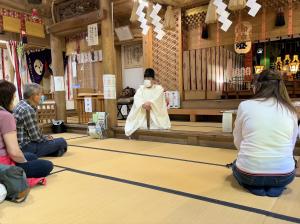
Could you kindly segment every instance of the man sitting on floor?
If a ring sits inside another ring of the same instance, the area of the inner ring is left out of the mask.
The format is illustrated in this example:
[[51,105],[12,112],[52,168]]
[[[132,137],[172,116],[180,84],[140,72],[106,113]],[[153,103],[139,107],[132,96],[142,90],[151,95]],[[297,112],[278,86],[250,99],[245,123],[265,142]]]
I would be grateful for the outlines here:
[[168,114],[166,102],[162,86],[155,84],[155,73],[153,69],[147,68],[144,74],[144,84],[137,91],[134,97],[134,103],[126,121],[125,128],[125,135],[130,136],[138,129],[147,129],[147,114],[149,115],[148,120],[151,129],[169,129],[171,126],[170,120]]
[[51,135],[44,136],[38,126],[37,113],[37,106],[39,105],[43,90],[41,86],[35,83],[24,85],[24,100],[20,101],[13,113],[16,120],[17,126],[17,135],[19,144],[22,151],[36,154],[38,157],[51,156],[62,156],[67,150],[67,144],[64,138],[60,138],[54,139]]

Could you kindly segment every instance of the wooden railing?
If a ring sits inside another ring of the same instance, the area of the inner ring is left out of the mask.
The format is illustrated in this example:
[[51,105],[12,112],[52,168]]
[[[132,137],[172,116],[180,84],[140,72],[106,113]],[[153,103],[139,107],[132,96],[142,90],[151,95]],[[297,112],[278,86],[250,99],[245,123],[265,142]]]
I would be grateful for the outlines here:
[[[104,110],[104,98],[103,94],[101,94],[89,93],[85,94],[81,93],[83,94],[78,94],[77,99],[76,97],[77,110],[80,124],[85,124],[92,120],[92,113],[95,112],[103,112]],[[92,106],[93,112],[91,113],[87,112],[85,112],[85,98],[88,97],[92,98]]]
[[38,123],[43,124],[51,124],[53,119],[56,119],[56,105],[55,101],[46,101],[41,105],[39,105],[37,109],[38,113]]

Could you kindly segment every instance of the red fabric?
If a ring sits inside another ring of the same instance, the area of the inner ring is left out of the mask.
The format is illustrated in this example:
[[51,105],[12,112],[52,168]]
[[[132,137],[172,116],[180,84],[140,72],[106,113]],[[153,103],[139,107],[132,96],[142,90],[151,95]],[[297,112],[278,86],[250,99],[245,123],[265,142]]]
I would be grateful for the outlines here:
[[10,132],[15,131],[16,131],[16,122],[12,114],[4,110],[0,110],[0,156],[7,156],[7,152],[3,136],[4,135]]
[[[39,184],[44,185],[46,185],[46,178],[27,178],[27,182],[30,187],[33,187]],[[14,166],[15,165],[14,160],[13,162],[9,156],[3,156],[1,157],[0,158],[0,164],[9,165]]]
[[10,41],[11,54],[15,55],[14,56],[15,70],[17,81],[17,87],[19,98],[20,99],[22,99],[22,93],[21,84],[22,86],[21,80],[19,68],[19,63],[17,51],[17,45],[16,41]]
[[4,54],[4,49],[2,49],[1,54],[2,66],[2,70],[3,80],[5,80],[5,69]]

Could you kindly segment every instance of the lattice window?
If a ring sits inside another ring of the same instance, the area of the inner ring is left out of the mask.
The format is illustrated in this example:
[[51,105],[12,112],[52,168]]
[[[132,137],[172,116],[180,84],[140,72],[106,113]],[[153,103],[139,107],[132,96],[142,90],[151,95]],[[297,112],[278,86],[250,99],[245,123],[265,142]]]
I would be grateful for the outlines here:
[[180,10],[175,10],[176,22],[176,29],[173,31],[166,31],[166,34],[161,41],[157,40],[155,37],[156,33],[153,33],[153,67],[157,74],[157,78],[162,86],[167,90],[179,90],[179,84],[178,77],[179,79],[179,74],[180,44],[180,24],[179,18],[180,14]]

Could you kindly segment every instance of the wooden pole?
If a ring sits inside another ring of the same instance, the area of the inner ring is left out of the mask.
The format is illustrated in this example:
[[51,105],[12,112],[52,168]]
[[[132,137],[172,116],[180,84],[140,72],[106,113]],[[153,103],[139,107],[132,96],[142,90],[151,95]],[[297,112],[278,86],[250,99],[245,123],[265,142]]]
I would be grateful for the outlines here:
[[[62,40],[58,37],[53,34],[50,34],[50,44],[51,48],[52,64],[52,69],[54,78],[57,77],[63,77],[64,79],[64,65],[63,61],[62,44]],[[63,91],[56,91],[54,92],[54,96],[56,104],[56,119],[61,120],[65,120],[63,121],[67,122],[66,111],[66,100],[65,96],[66,94],[65,90]]]
[[[111,6],[112,0],[100,0],[100,8],[105,11],[107,16],[101,21],[101,37],[102,41],[103,61],[103,74],[111,74],[116,75],[115,71],[114,66],[116,63],[115,59],[116,61],[114,50],[114,36],[112,16],[112,8]],[[116,99],[105,99],[105,111],[110,114],[109,115],[108,120],[109,129],[110,129],[117,126],[117,106]]]

